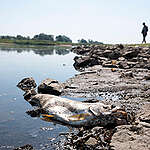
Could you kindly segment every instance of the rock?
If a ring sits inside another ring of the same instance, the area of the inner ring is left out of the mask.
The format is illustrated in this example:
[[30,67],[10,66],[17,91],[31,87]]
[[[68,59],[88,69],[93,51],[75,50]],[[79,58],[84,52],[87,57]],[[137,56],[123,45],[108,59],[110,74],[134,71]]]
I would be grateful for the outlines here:
[[144,67],[146,69],[150,70],[150,63],[146,64],[142,67]]
[[118,63],[118,67],[122,69],[129,69],[130,68],[127,62],[126,61],[122,61]]
[[138,119],[142,122],[145,122],[150,124],[150,103],[148,102],[142,106],[141,111],[138,115]]
[[86,53],[90,52],[91,48],[90,50],[90,47],[87,47],[83,46],[85,47],[81,46],[75,46],[77,47],[73,47],[72,50],[74,52],[78,54],[79,55],[84,55]]
[[104,67],[113,68],[117,68],[117,66],[111,63],[105,62],[101,65]]
[[137,63],[135,62],[129,62],[128,60],[127,64],[129,67],[130,68],[134,68],[132,67],[136,66]]
[[96,99],[86,99],[88,100],[84,100],[81,102],[88,103],[95,103],[100,101]]
[[121,61],[125,61],[125,58],[123,57],[119,57],[118,60]]
[[77,68],[77,70],[81,68],[81,67],[84,68],[88,66],[92,66],[100,64],[99,63],[98,59],[89,57],[90,56],[83,56],[81,57],[76,57],[74,58],[75,62],[73,65],[75,68],[76,70]]
[[145,80],[150,80],[150,74],[146,75],[144,77]]
[[122,44],[118,44],[117,47],[121,49],[124,49],[124,46]]
[[144,52],[145,51],[149,51],[150,49],[150,47],[143,47]]
[[56,96],[61,95],[63,89],[63,85],[56,80],[48,78],[48,79],[43,80],[42,82],[38,87],[38,93],[47,94],[58,95]]
[[150,149],[150,139],[149,141],[150,135],[150,130],[146,128],[141,126],[136,127],[132,128],[134,127],[131,125],[125,125],[117,127],[117,129],[116,134],[115,132],[112,138],[111,145],[115,150],[118,150],[130,149],[134,150],[146,150]]
[[150,122],[149,119],[147,124],[147,120],[144,120],[144,123],[142,119],[142,122],[138,123],[144,127],[149,128],[150,130]]
[[[45,110],[41,109],[35,109],[31,110],[25,112],[32,117],[40,117],[41,114],[46,114],[47,112]],[[33,107],[35,105],[29,102]]]
[[144,59],[145,58],[149,58],[150,56],[146,53],[142,53],[137,56],[140,57]]
[[111,56],[112,50],[105,50],[103,53],[103,55],[104,57],[109,58],[110,54]]
[[150,113],[150,103],[145,103],[142,107],[140,111],[137,115],[137,120],[138,120],[137,124],[133,125],[124,125],[116,127],[116,129],[117,129],[112,138],[111,145],[116,150],[132,149],[135,150],[149,150],[150,148]]
[[133,72],[131,71],[127,71],[129,72],[123,72],[120,77],[123,78],[134,78]]
[[131,50],[133,51],[129,51],[125,52],[126,53],[122,56],[125,57],[127,59],[132,59],[133,57],[137,57],[137,56],[139,53],[139,51]]
[[[102,57],[111,60],[116,60],[118,59],[120,63],[120,67],[118,67],[123,69],[134,68],[143,68],[150,69],[150,65],[147,63],[149,63],[150,55],[149,47],[147,48],[136,46],[127,46],[125,47],[121,44],[117,45],[105,46],[82,46],[77,48],[78,52],[79,50],[85,52],[84,54],[80,54],[85,56],[85,54],[86,54],[87,58],[88,59],[83,58],[76,60],[77,61],[81,61],[87,63],[85,64],[83,63],[80,68],[87,66],[85,67],[87,67],[95,65],[101,65],[105,63],[103,62],[107,60],[101,60]],[[128,65],[124,65],[126,61],[127,58],[130,61]],[[77,68],[77,65],[73,65]],[[106,67],[109,67],[109,65],[107,66],[106,64]],[[95,59],[90,59],[93,58]],[[95,61],[98,60],[97,62]],[[143,64],[141,63],[144,62]],[[86,51],[88,51],[87,53]],[[91,62],[92,60],[92,64]],[[81,62],[80,64],[82,64]],[[90,65],[91,64],[93,65]]]
[[146,64],[148,62],[148,58],[143,58],[143,60]]
[[[120,45],[104,46],[87,46],[85,47],[83,46],[77,49],[77,54],[79,53],[78,51],[82,51],[84,53],[80,55],[83,55],[87,57],[77,57],[73,60],[75,60],[74,68],[78,70],[83,70],[83,68],[92,66],[97,65],[103,65],[103,67],[112,67],[107,61],[113,60],[117,60],[119,61],[119,65],[118,67],[122,69],[137,68],[141,68],[150,69],[149,60],[150,58],[149,49],[137,46],[135,47],[128,46],[124,47],[121,43]],[[107,60],[106,60],[102,58],[107,58]],[[129,60],[129,62],[126,61]]]
[[87,145],[94,145],[98,144],[97,140],[94,138],[90,137],[85,143]]
[[29,144],[25,145],[14,149],[15,150],[34,150],[33,146]]
[[139,58],[135,57],[136,58],[132,58],[132,62],[138,62],[139,60]]
[[113,51],[109,56],[110,59],[119,59],[117,58],[121,57],[121,53],[117,50]]
[[26,91],[23,96],[24,96],[24,99],[28,101],[32,98],[32,96],[36,95],[37,94],[35,90],[33,89]]
[[71,133],[72,134],[67,134],[66,137],[67,140],[65,144],[65,148],[63,149],[77,149],[94,150],[106,150],[111,149],[110,146],[110,141],[107,139],[111,139],[112,135],[113,135],[114,129],[108,129],[100,127],[95,127],[92,129],[85,129],[81,128],[79,131]]
[[109,58],[102,57],[98,57],[98,59],[102,61],[106,61],[107,63],[108,59]]
[[74,66],[83,67],[87,66],[88,64],[89,66],[90,61],[90,57],[88,56],[84,56],[80,57],[75,57],[74,60],[75,61]]
[[31,77],[29,78],[25,78],[20,81],[17,85],[17,87],[18,87],[24,91],[26,91],[36,88],[37,84],[36,86],[35,80]]
[[113,50],[106,50],[103,52],[103,56],[107,58],[114,59],[118,59],[121,55],[121,53],[117,50],[111,51]]

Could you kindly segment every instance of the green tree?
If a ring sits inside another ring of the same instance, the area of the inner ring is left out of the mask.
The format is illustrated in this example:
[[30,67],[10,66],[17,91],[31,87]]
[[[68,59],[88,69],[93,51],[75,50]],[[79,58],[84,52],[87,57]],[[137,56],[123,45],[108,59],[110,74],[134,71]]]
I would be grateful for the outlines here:
[[17,38],[13,36],[7,36],[9,35],[5,36],[0,36],[0,39],[7,39],[12,40]]
[[89,39],[88,42],[90,44],[104,44],[102,42],[94,41]]
[[16,39],[21,40],[26,40],[26,37],[20,36],[22,35],[18,35],[17,34]]
[[80,39],[82,40],[78,40],[78,43],[83,44],[87,44],[88,42],[84,39]]
[[32,38],[35,40],[45,40],[54,41],[54,36],[52,35],[47,35],[43,33],[38,34],[40,35],[36,35]]
[[57,36],[56,37],[56,41],[59,42],[71,42],[72,44],[72,40],[68,37],[64,35],[59,35]]

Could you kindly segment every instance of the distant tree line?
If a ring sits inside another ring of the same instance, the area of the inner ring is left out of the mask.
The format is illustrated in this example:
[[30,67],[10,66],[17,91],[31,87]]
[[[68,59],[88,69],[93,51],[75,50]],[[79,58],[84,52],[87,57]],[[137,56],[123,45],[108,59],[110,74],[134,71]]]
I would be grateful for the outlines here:
[[[52,42],[67,42],[72,43],[72,40],[68,37],[64,35],[59,35],[54,38],[54,35],[49,35],[42,33],[38,34],[33,36],[35,37],[31,38],[29,36],[25,37],[21,35],[13,36],[0,36],[0,39],[15,40],[46,40]],[[77,41],[79,42],[77,43],[82,44],[104,44],[101,42],[90,40],[88,40],[88,41],[84,39],[82,39]]]
[[77,41],[79,42],[77,43],[84,44],[104,44],[102,42],[94,41],[89,39],[89,40],[82,39]]
[[42,33],[39,34],[34,36],[33,39],[34,40],[48,40],[53,42],[54,40],[54,36],[53,35],[49,35]]
[[30,40],[30,39],[29,35],[28,37],[26,37],[19,35],[15,36],[17,37],[13,36],[7,36],[9,35],[5,36],[0,36],[0,39],[15,40]]

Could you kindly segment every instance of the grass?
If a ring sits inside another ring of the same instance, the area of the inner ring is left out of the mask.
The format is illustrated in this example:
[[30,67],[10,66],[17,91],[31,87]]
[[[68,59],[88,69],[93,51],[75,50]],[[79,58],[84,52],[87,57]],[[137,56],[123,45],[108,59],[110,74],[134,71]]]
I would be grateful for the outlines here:
[[150,47],[150,43],[145,43],[147,44],[127,44],[127,46],[133,46],[146,47]]
[[61,45],[66,46],[70,46],[85,45],[99,45],[97,44],[88,44],[90,43],[86,44],[77,43],[65,42],[55,42],[57,41],[52,42],[47,40],[16,40],[4,39],[0,39],[0,43],[7,44],[11,44],[26,45],[34,45],[49,46],[60,46],[58,45],[63,46]]
[[[47,40],[16,40],[4,39],[0,39],[0,44],[12,44],[23,45],[27,45],[25,46],[29,45],[33,45],[37,46],[35,45],[39,46],[37,45],[46,46],[60,46],[58,45],[62,46],[61,45],[65,46],[69,46],[84,45],[92,45],[90,44],[81,44],[77,43],[63,42],[55,42],[57,41],[52,42]],[[145,43],[147,44],[124,44],[122,45],[129,46],[133,46],[146,47],[150,47],[150,43]],[[110,46],[114,44],[112,44],[101,44],[104,46]]]
[[43,45],[48,46],[63,45],[73,45],[73,43],[65,42],[53,42],[46,40],[14,40],[4,39],[0,39],[0,43],[11,44],[27,45]]

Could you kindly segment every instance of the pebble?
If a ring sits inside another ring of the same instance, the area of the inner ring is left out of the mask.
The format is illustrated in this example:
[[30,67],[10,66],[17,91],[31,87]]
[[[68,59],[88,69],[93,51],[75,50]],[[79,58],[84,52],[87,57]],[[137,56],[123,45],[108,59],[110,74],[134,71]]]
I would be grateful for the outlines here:
[[54,129],[51,127],[41,127],[40,129],[44,131],[50,131]]

